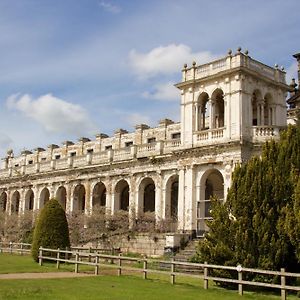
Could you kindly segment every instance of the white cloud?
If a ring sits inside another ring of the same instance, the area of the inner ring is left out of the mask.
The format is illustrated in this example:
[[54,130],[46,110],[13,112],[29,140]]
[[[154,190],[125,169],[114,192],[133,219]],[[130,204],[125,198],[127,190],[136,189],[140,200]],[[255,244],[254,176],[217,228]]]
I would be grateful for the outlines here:
[[140,124],[150,124],[151,122],[150,118],[146,116],[139,113],[130,113],[132,114],[128,114],[124,119],[126,123],[127,122],[130,126],[134,126]]
[[290,84],[291,80],[293,79],[291,78],[295,78],[297,83],[297,72],[298,68],[297,63],[295,60],[292,65],[286,70],[286,80],[287,84]]
[[197,52],[193,52],[189,46],[182,44],[177,45],[175,44],[171,44],[166,46],[160,46],[153,49],[147,53],[140,53],[133,49],[129,52],[129,63],[132,68],[137,75],[141,78],[146,78],[153,77],[159,74],[171,74],[177,72],[182,68],[184,63],[191,63],[195,60],[199,64],[208,62],[216,58],[216,57],[207,51]]
[[11,147],[13,143],[12,139],[9,136],[2,132],[0,132],[0,149],[7,149]]
[[6,101],[7,107],[11,110],[19,111],[27,117],[42,125],[45,130],[52,133],[61,133],[74,134],[78,136],[88,133],[94,127],[86,111],[80,106],[60,99],[50,94],[43,95],[35,99],[34,99],[29,95],[20,95],[11,95]]
[[100,7],[106,11],[114,14],[117,14],[121,12],[121,8],[118,6],[106,1],[100,1],[99,4]]
[[163,83],[155,85],[154,90],[153,92],[148,92],[148,91],[143,93],[143,97],[148,98],[165,101],[179,101],[180,99],[180,94],[179,90],[175,87],[173,82],[166,82],[168,83]]

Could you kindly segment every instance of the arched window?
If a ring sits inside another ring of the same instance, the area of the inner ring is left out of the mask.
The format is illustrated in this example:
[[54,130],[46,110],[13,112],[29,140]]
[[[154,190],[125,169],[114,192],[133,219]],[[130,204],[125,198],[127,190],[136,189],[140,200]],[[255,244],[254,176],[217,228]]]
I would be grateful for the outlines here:
[[122,180],[118,182],[115,189],[115,201],[116,201],[115,205],[115,209],[118,210],[118,209],[121,210],[128,211],[129,209],[129,186],[126,180]]
[[144,212],[154,212],[155,210],[155,187],[154,183],[150,183],[145,187],[144,192]]
[[5,212],[7,208],[7,196],[6,192],[3,192],[0,197],[0,208],[2,212]]
[[212,97],[212,124],[213,128],[221,128],[225,126],[224,113],[225,106],[224,103],[224,94],[222,90],[220,89],[216,89],[213,93],[211,99]]
[[211,218],[211,197],[215,197],[222,202],[224,199],[224,179],[222,174],[218,170],[214,169],[210,169],[204,173],[201,179],[200,186],[200,199],[197,204],[197,234],[201,236],[204,232],[208,230],[205,220]]
[[46,188],[45,188],[41,191],[40,196],[40,202],[39,209],[43,208],[47,201],[48,203],[50,196],[49,190]]
[[12,196],[11,207],[11,213],[15,213],[18,214],[20,210],[20,193],[17,191],[15,191]]
[[85,210],[85,193],[86,195],[85,187],[81,184],[80,184],[75,187],[73,197],[74,202],[73,203],[73,211],[84,212]]
[[33,210],[34,208],[34,194],[32,190],[31,189],[27,191],[25,197],[25,210]]
[[268,126],[273,125],[274,125],[274,114],[275,116],[274,106],[272,106],[272,97],[269,93],[265,95],[264,100],[264,125]]
[[203,92],[204,93],[201,93],[198,99],[197,106],[196,117],[197,121],[196,130],[205,130],[209,129],[209,97],[207,93]]
[[56,194],[56,198],[63,208],[65,211],[66,209],[66,203],[67,199],[66,194],[67,196],[66,188],[63,186],[61,186],[57,189]]
[[171,218],[176,219],[177,219],[178,215],[178,180],[177,180],[173,182],[171,186]]
[[96,184],[93,190],[92,205],[93,207],[97,205],[100,206],[106,206],[106,189],[105,185],[101,182],[100,182]]

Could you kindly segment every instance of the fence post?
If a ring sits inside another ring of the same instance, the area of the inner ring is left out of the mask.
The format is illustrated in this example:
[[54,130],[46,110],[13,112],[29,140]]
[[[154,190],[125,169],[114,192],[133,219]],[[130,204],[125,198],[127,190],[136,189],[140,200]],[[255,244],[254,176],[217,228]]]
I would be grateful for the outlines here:
[[10,252],[11,255],[12,253],[12,247],[13,245],[11,241],[9,244]]
[[285,274],[285,268],[281,268],[281,300],[286,300],[286,291],[285,287],[286,283],[286,278],[284,272]]
[[0,253],[2,253],[3,252],[2,247],[2,242],[0,242]]
[[95,258],[95,275],[98,275],[99,273],[99,264],[98,266],[99,262],[99,258],[98,253]]
[[[93,253],[92,252],[91,247],[89,247],[89,254]],[[91,255],[88,256],[88,261],[91,262]]]
[[23,243],[20,243],[20,253],[22,257],[23,254]]
[[172,258],[171,265],[171,275],[170,279],[172,285],[173,284],[175,283],[175,273],[174,275],[175,269],[174,258]]
[[207,262],[205,262],[204,265],[204,289],[208,289],[208,281],[207,276],[208,278],[208,273]]
[[60,265],[60,248],[57,248],[57,261],[56,268],[59,269]]
[[240,265],[238,265],[236,269],[237,269],[238,275],[238,289],[239,295],[243,295],[243,290],[242,279],[243,281],[242,276],[242,266]]
[[118,269],[118,276],[121,276],[121,269],[122,263],[121,258],[121,254],[119,254],[118,264],[119,268]]
[[147,261],[148,260],[144,259],[143,264],[143,279],[147,279]]
[[78,250],[75,255],[75,273],[78,273],[78,267],[79,255]]
[[42,262],[43,250],[41,246],[39,249],[39,265],[42,266]]

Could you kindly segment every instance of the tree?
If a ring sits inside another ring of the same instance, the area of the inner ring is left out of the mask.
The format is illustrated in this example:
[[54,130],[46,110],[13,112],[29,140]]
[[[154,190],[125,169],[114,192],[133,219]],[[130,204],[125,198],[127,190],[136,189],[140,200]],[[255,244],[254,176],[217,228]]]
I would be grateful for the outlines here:
[[210,230],[203,241],[199,244],[197,260],[226,265],[233,265],[240,264],[246,267],[273,269],[284,267],[291,272],[300,267],[300,213],[300,185],[299,181],[300,159],[300,125],[290,127],[282,133],[279,142],[271,141],[264,145],[261,157],[254,157],[246,163],[235,168],[232,185],[228,192],[227,202],[223,205],[214,200],[212,212],[213,220],[208,222]]
[[38,261],[39,247],[53,248],[54,249],[58,248],[65,249],[66,247],[70,247],[69,231],[66,217],[65,212],[62,207],[56,199],[50,199],[46,204],[40,213],[36,224],[33,237],[32,250],[32,255],[35,261]]

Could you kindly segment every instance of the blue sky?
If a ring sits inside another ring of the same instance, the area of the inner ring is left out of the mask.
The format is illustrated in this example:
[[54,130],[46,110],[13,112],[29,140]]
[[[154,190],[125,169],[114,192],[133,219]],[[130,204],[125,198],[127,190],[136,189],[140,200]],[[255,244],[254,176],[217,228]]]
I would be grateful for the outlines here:
[[75,141],[83,135],[92,138],[95,133],[103,132],[111,135],[116,128],[123,128],[133,132],[135,123],[147,123],[153,127],[161,119],[167,117],[179,122],[179,93],[172,85],[180,81],[182,63],[190,64],[193,60],[203,63],[226,54],[229,48],[236,50],[238,46],[249,50],[250,56],[272,66],[277,63],[287,69],[289,78],[295,76],[296,66],[292,54],[300,51],[300,24],[298,0],[267,0],[263,1],[251,0],[162,0],[158,1],[128,0],[0,0],[0,154],[3,156],[8,148],[13,148],[17,155],[21,149],[32,149],[38,146],[45,147],[51,143],[59,144],[66,139]]

